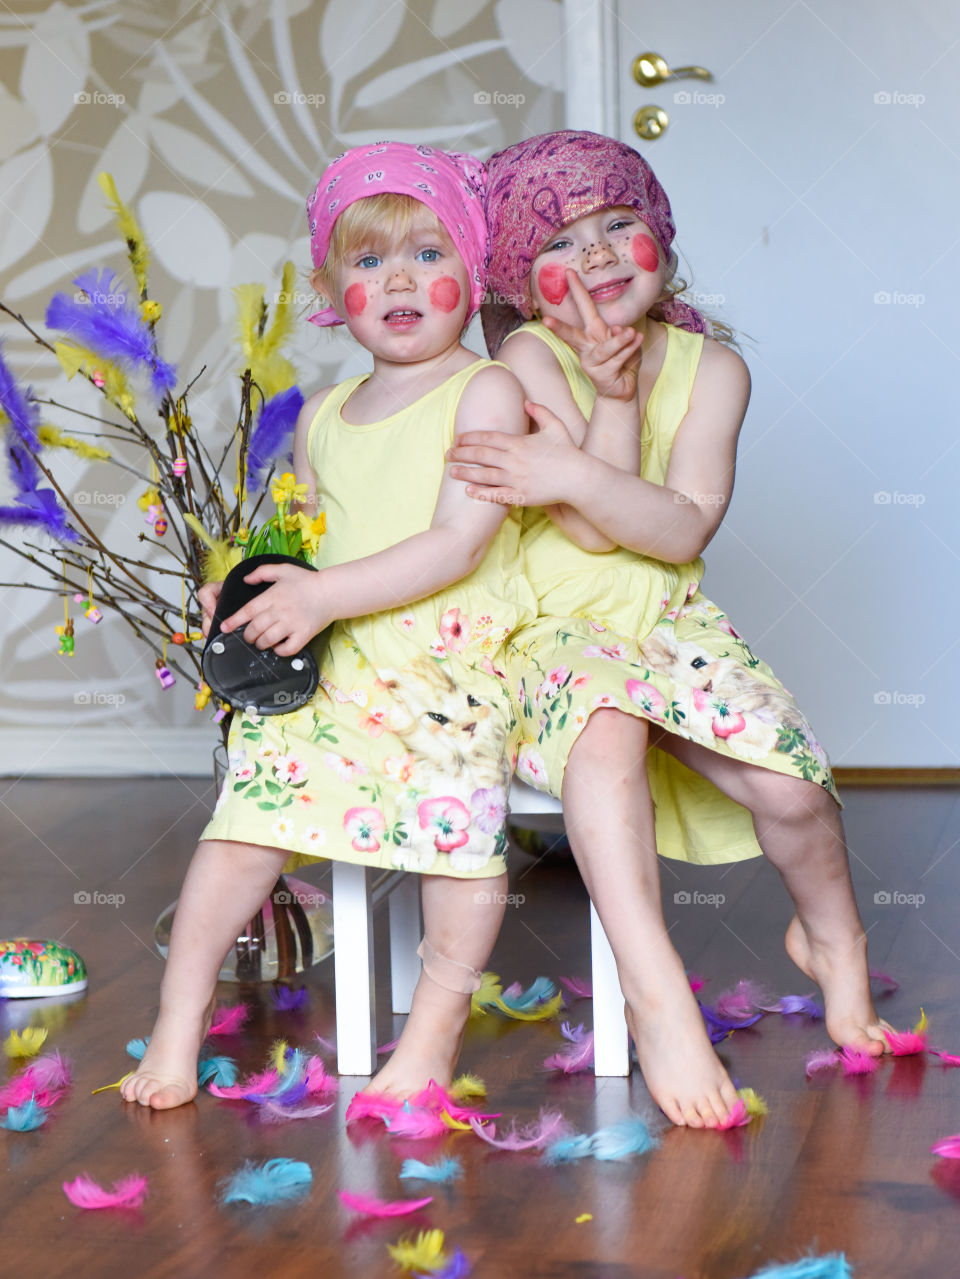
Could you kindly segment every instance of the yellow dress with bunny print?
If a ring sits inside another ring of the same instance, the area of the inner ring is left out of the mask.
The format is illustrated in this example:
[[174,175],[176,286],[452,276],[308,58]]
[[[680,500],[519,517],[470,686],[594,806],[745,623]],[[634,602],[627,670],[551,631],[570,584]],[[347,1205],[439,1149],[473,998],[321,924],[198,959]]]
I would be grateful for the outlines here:
[[[518,724],[500,669],[508,634],[536,616],[536,599],[522,571],[519,513],[514,509],[505,520],[476,570],[441,592],[407,606],[335,623],[320,662],[320,687],[309,705],[287,715],[258,717],[235,711],[229,737],[229,773],[204,836],[289,849],[286,871],[320,857],[373,866],[473,878],[496,876],[505,869],[507,795],[518,744]],[[320,569],[374,554],[430,527],[461,396],[468,382],[493,364],[479,359],[400,412],[367,426],[346,423],[340,410],[365,377],[353,377],[333,389],[320,406],[308,433],[308,452],[327,526],[314,563]]]
[[[829,761],[794,698],[699,586],[705,567],[700,559],[682,565],[668,564],[621,548],[600,553],[579,549],[537,508],[524,513],[525,569],[540,603],[538,620],[514,633],[507,644],[507,674],[522,733],[517,772],[520,779],[559,798],[568,754],[595,709],[609,707],[645,719],[660,732],[695,743],[721,756],[817,783],[837,798]],[[721,863],[761,855],[749,812],[666,751],[653,746],[647,754],[647,774],[654,803],[658,853],[698,863]],[[665,484],[674,437],[687,412],[703,346],[703,336],[667,325],[664,363],[649,395],[643,422],[641,475],[652,483]],[[572,348],[536,320],[514,331],[531,333],[546,343],[556,357],[580,412],[589,419],[596,393]]]

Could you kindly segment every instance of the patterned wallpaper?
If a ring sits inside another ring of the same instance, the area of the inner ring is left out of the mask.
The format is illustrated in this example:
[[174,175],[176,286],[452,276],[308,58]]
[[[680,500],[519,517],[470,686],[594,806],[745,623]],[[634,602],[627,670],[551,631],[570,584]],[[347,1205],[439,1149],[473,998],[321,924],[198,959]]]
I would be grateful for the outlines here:
[[[295,261],[307,311],[304,197],[329,158],[347,146],[381,138],[409,139],[487,155],[507,142],[563,125],[561,0],[319,0],[220,0],[215,4],[168,0],[91,0],[57,3],[15,4],[0,10],[0,300],[41,329],[47,299],[81,272],[103,264],[122,272],[126,261],[95,177],[103,168],[114,174],[121,197],[133,206],[152,246],[151,293],[165,308],[158,330],[163,357],[177,364],[182,384],[205,369],[191,397],[192,420],[212,441],[237,410],[232,285],[266,282],[268,300],[286,257]],[[182,680],[166,694],[153,677],[153,659],[115,616],[94,628],[79,617],[75,657],[58,657],[54,626],[63,619],[62,596],[8,588],[0,628],[0,725],[43,732],[46,746],[27,766],[67,766],[84,730],[129,728],[147,742],[151,726],[198,725],[191,689]],[[66,469],[58,454],[58,474],[68,474],[72,493],[83,494],[92,521],[107,541],[144,528],[136,497],[144,486],[110,465],[80,462]],[[103,405],[92,388],[66,382],[55,362],[6,316],[0,313],[0,338],[15,372],[38,393],[97,415]],[[365,354],[348,339],[303,323],[292,351],[304,392],[364,369]],[[3,550],[0,580],[21,583],[33,570]],[[73,430],[84,424],[53,407],[45,419]],[[18,758],[8,732],[4,769]]]

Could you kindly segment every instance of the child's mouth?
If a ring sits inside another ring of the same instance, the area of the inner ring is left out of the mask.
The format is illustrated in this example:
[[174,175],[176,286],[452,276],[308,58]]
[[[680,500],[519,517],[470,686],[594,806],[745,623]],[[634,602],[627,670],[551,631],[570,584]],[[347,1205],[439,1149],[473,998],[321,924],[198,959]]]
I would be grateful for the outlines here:
[[415,310],[398,308],[387,313],[384,317],[384,324],[393,329],[404,330],[413,326],[423,318],[421,313]]
[[630,283],[629,278],[609,281],[589,290],[590,295],[594,302],[603,302],[615,299],[623,293]]

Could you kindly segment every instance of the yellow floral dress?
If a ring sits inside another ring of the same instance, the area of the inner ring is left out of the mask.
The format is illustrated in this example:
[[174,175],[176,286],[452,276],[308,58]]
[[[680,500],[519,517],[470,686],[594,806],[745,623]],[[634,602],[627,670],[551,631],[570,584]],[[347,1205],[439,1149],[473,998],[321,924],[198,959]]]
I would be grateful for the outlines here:
[[[581,550],[538,508],[525,511],[523,541],[527,575],[539,599],[539,619],[513,634],[507,644],[507,676],[523,733],[516,774],[535,787],[560,798],[566,758],[593,710],[607,706],[632,714],[722,755],[819,784],[837,798],[829,761],[792,695],[748,645],[721,610],[699,590],[704,568],[700,558],[684,565],[668,564],[622,548],[600,553]],[[663,750],[648,752],[647,771],[655,807],[658,852],[669,857],[700,863],[720,863],[760,855],[749,812]],[[665,325],[667,343],[663,365],[649,396],[643,424],[641,475],[652,483],[665,484],[673,440],[687,410],[703,347],[703,336]],[[583,416],[589,418],[596,393],[573,350],[541,323],[533,320],[515,331],[533,333],[553,350]]]
[[[497,876],[505,867],[507,792],[516,757],[519,727],[502,675],[504,643],[511,632],[536,616],[536,599],[522,571],[519,513],[510,513],[475,571],[445,590],[408,606],[336,623],[320,660],[320,688],[310,704],[286,716],[256,717],[235,711],[229,737],[229,773],[204,836],[289,849],[288,871],[318,857],[467,878]],[[318,410],[308,435],[308,452],[327,526],[314,562],[319,569],[371,555],[430,527],[458,408],[465,385],[493,364],[479,359],[405,409],[372,425],[345,423],[340,410],[365,377],[351,378],[333,389]]]

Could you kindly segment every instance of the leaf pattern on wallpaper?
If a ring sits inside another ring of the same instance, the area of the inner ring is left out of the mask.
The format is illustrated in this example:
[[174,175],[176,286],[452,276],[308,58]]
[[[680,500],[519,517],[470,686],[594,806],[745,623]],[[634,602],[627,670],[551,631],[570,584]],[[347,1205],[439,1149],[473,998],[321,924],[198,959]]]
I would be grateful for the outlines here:
[[[548,50],[560,28],[557,0],[429,0],[210,0],[199,7],[187,0],[152,7],[148,0],[57,0],[48,10],[0,22],[0,121],[0,243],[1,295],[33,319],[42,318],[47,299],[83,271],[103,264],[125,273],[126,261],[95,178],[104,167],[114,174],[122,197],[132,203],[152,243],[151,295],[163,303],[163,356],[180,366],[185,379],[207,368],[191,403],[208,424],[235,411],[236,352],[231,348],[235,284],[275,280],[281,262],[293,259],[307,314],[309,251],[303,205],[308,190],[332,155],[348,146],[390,137],[488,154],[517,136],[562,125],[558,52]],[[0,724],[69,725],[78,719],[72,699],[76,674],[127,697],[121,708],[92,709],[87,723],[170,725],[196,723],[189,695],[165,696],[124,628],[106,619],[95,644],[83,638],[76,669],[65,670],[48,641],[62,615],[62,602],[39,593],[0,616],[0,657],[7,677],[0,691]],[[306,391],[366,370],[368,357],[349,338],[300,323],[291,353]],[[6,347],[13,363],[41,393],[97,411],[99,400],[78,401],[76,386],[38,358],[32,343],[13,340]],[[474,101],[478,89],[524,93],[525,109]],[[140,532],[142,515],[132,499],[115,511],[92,512]],[[124,93],[119,105],[75,104],[74,93]],[[76,487],[96,488],[105,481],[94,466],[76,469]]]

